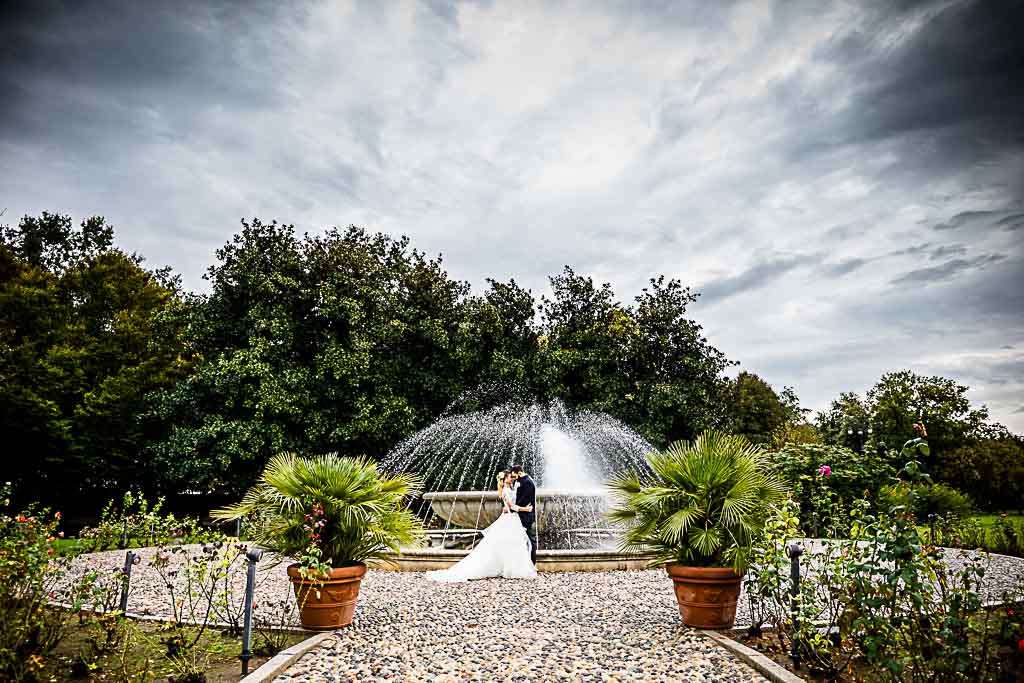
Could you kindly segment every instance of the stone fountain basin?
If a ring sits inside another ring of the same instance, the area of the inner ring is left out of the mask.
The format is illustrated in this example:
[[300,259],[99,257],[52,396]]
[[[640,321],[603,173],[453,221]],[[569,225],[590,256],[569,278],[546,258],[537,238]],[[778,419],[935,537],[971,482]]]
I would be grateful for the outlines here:
[[[538,533],[577,528],[584,526],[593,526],[596,520],[601,520],[609,507],[609,496],[604,490],[586,491],[563,491],[539,488],[536,493],[536,523]],[[503,507],[496,491],[457,491],[428,493],[422,497],[431,504],[432,511],[454,528],[469,529],[484,529],[498,519]]]

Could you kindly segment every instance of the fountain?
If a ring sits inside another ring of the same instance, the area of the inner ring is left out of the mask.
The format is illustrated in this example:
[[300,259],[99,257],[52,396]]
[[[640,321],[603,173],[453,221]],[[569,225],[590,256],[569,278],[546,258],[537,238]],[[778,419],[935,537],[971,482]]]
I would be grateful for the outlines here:
[[495,488],[495,474],[515,463],[521,464],[537,481],[536,520],[538,539],[538,568],[542,571],[569,571],[643,568],[649,558],[618,551],[616,533],[605,517],[610,499],[602,484],[615,473],[625,471],[650,472],[644,457],[652,446],[630,428],[606,414],[569,410],[558,401],[549,404],[510,402],[487,409],[460,414],[448,414],[398,445],[381,464],[385,472],[414,472],[423,479],[425,494],[412,504],[428,528],[428,548],[405,549],[394,558],[397,569],[415,571],[443,568],[454,564],[474,547],[484,529],[496,520],[503,509]]

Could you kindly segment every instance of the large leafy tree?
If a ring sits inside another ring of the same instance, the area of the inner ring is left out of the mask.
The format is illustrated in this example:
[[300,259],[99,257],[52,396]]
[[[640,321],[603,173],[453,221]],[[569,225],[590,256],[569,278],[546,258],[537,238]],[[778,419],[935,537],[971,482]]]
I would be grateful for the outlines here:
[[1019,440],[1001,425],[989,422],[987,408],[973,406],[967,396],[968,387],[948,378],[920,375],[908,370],[884,374],[863,399],[855,393],[844,393],[817,417],[817,427],[827,443],[854,449],[879,450],[895,455],[903,444],[916,436],[914,423],[923,424],[927,431],[930,453],[925,464],[935,479],[966,491],[983,507],[990,508],[1012,505],[1021,488],[1024,457]]
[[975,502],[985,510],[1024,509],[1024,444],[1019,437],[1005,436],[1001,438],[986,438],[974,439],[942,455],[936,466],[936,477],[970,493]]
[[139,415],[146,393],[172,384],[188,369],[179,347],[158,334],[158,318],[177,297],[165,271],[154,273],[142,268],[141,259],[113,247],[113,229],[100,217],[89,218],[75,229],[69,216],[45,213],[38,217],[25,217],[17,227],[0,226],[0,424],[10,455],[4,463],[22,495],[49,498],[82,493],[104,492],[132,485],[144,485],[151,473],[139,446],[160,428]]
[[913,423],[921,423],[926,426],[933,457],[938,457],[962,444],[984,430],[988,416],[987,407],[973,408],[967,396],[968,387],[948,378],[936,376],[924,376],[907,370],[884,374],[867,395],[867,402],[871,412],[874,431],[878,437],[891,448],[898,448],[915,436]]
[[769,443],[775,431],[796,419],[800,414],[794,415],[794,410],[783,403],[780,397],[769,384],[756,374],[744,371],[740,373],[732,383],[730,389],[730,420],[733,432],[745,436],[754,443]]
[[188,481],[202,489],[228,491],[250,483],[273,454],[286,450],[382,456],[400,439],[434,419],[490,361],[480,357],[481,330],[475,329],[467,309],[481,308],[468,300],[468,285],[450,279],[439,261],[410,248],[408,241],[351,228],[298,238],[291,225],[247,221],[233,241],[217,252],[218,263],[207,272],[213,291],[181,308],[183,341],[203,358],[193,376],[156,396],[154,416],[171,427],[168,435],[151,446],[167,470],[169,482]]
[[633,426],[657,444],[692,438],[703,431],[722,425],[726,418],[727,381],[722,373],[730,364],[722,353],[710,345],[703,335],[701,326],[687,316],[687,309],[698,297],[676,280],[652,279],[630,308],[617,302],[609,284],[596,286],[591,278],[579,275],[567,266],[561,275],[551,278],[552,298],[542,300],[543,327],[541,389],[575,407],[608,412]]
[[[818,431],[822,436],[826,443],[854,450],[859,450],[872,424],[871,408],[863,398],[854,392],[845,392],[831,402],[829,408],[819,413],[815,420]],[[898,444],[888,444],[892,447],[897,447],[903,443]]]

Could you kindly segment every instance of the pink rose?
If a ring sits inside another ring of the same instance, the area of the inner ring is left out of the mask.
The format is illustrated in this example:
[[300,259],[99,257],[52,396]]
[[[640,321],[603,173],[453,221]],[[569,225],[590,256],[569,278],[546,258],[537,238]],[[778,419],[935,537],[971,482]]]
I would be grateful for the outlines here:
[[819,474],[825,476],[830,476],[832,472],[830,467],[827,465],[822,465],[818,471]]

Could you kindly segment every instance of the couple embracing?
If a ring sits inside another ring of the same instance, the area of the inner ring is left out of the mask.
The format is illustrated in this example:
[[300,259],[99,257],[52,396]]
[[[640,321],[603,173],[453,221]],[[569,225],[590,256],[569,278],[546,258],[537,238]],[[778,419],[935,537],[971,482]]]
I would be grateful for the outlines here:
[[484,537],[468,555],[455,565],[445,570],[427,572],[427,579],[442,582],[458,582],[491,577],[516,578],[536,578],[536,531],[534,526],[536,489],[532,478],[523,471],[522,465],[514,465],[509,470],[501,472],[497,477],[498,495],[502,502],[502,513],[496,521],[482,531]]

